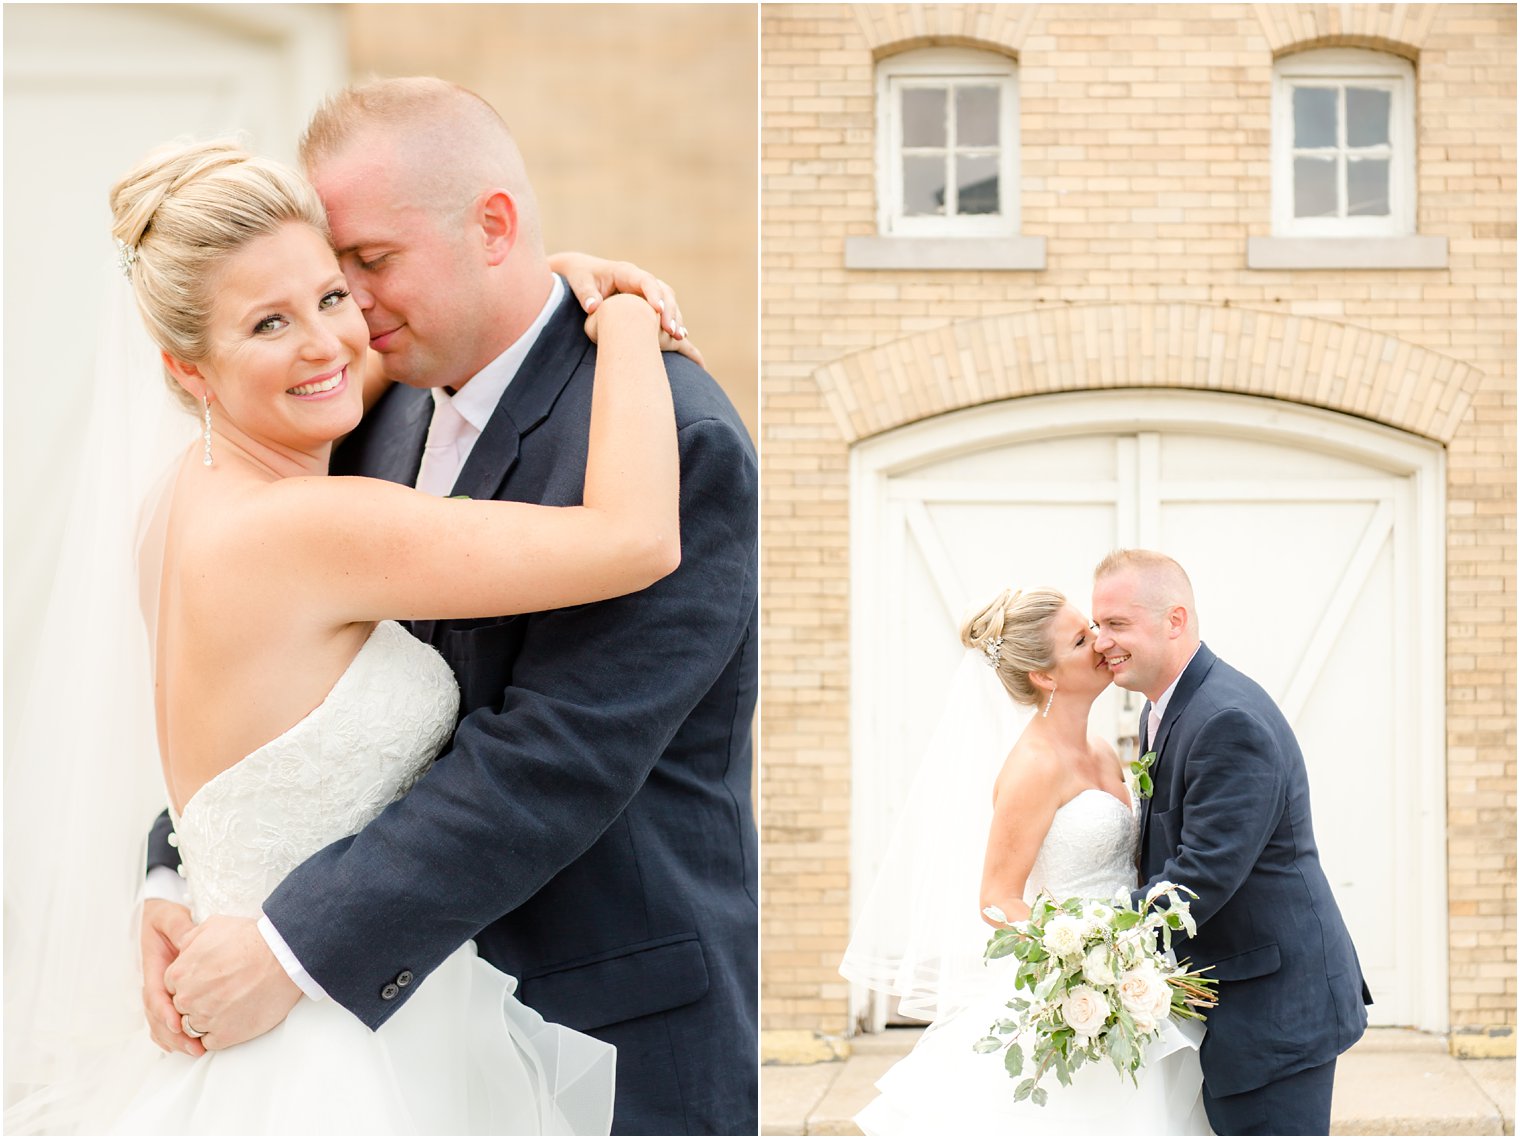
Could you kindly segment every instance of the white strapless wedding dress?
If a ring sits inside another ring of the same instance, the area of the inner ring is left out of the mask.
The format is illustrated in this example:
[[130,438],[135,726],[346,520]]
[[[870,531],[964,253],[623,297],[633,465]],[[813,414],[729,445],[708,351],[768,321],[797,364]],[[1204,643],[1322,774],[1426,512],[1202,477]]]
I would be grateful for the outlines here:
[[[1009,957],[987,965],[986,996],[947,1018],[931,1024],[910,1054],[891,1068],[876,1084],[880,1093],[855,1119],[866,1135],[982,1135],[1026,1133],[1048,1135],[1211,1134],[1201,1100],[1202,1077],[1197,1052],[1203,1034],[1194,1021],[1181,1027],[1166,1021],[1161,1037],[1149,1047],[1137,1088],[1105,1061],[1085,1064],[1064,1087],[1049,1073],[1040,1083],[1050,1094],[1045,1107],[1013,1100],[1018,1082],[1005,1072],[1001,1055],[977,1055],[971,1048],[995,1020],[1006,1018],[1016,961]],[[1030,903],[1042,889],[1058,900],[1074,897],[1108,900],[1136,885],[1137,814],[1117,797],[1098,789],[1087,789],[1058,809],[1031,871],[1024,899]]]
[[[55,1088],[7,1113],[7,1129],[145,1134],[607,1134],[611,1124],[615,1051],[610,1045],[544,1020],[513,997],[517,981],[484,962],[469,941],[432,972],[380,1030],[372,1032],[336,1002],[301,999],[283,1023],[261,1038],[195,1059],[161,1053],[143,1033],[69,1093]],[[173,821],[196,921],[214,914],[253,916],[283,877],[313,852],[358,830],[412,786],[446,743],[455,725],[459,695],[453,675],[441,657],[394,622],[381,622],[321,704],[291,729],[206,783]]]

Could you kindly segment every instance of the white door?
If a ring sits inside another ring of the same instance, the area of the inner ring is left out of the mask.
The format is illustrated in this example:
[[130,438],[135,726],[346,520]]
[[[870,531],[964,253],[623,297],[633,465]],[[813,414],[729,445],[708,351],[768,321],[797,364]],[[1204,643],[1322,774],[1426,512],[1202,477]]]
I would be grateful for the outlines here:
[[321,97],[347,81],[341,12],[335,5],[123,5],[10,4],[4,12],[4,408],[6,705],[19,707],[55,564],[76,456],[76,437],[86,415],[95,344],[111,288],[121,289],[110,236],[109,187],[152,148],[183,135],[206,138],[241,130],[253,150],[293,163],[300,130]]
[[[855,619],[853,628],[854,863],[857,899],[872,872],[960,654],[957,625],[967,609],[1008,585],[1054,584],[1087,610],[1093,566],[1113,547],[1161,548],[1185,565],[1195,585],[1203,638],[1217,653],[1265,686],[1292,721],[1308,763],[1318,847],[1375,996],[1374,1022],[1446,1029],[1442,574],[1442,458],[1436,446],[1347,417],[1250,397],[1151,392],[1037,397],[961,412],[868,441],[856,449],[852,527]],[[1095,706],[1095,724],[1132,755],[1139,700],[1113,688]],[[866,1021],[880,1022],[882,1009],[860,1006]]]

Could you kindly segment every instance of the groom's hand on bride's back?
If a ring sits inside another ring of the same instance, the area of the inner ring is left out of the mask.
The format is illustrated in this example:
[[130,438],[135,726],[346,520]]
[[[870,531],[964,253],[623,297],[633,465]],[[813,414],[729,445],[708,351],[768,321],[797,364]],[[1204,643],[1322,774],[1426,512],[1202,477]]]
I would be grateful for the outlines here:
[[165,985],[165,973],[178,956],[177,943],[194,927],[188,907],[161,899],[148,899],[144,904],[140,937],[143,975],[142,996],[145,1014],[152,1039],[164,1050],[198,1056],[206,1052],[201,1042],[182,1033],[180,1016]]

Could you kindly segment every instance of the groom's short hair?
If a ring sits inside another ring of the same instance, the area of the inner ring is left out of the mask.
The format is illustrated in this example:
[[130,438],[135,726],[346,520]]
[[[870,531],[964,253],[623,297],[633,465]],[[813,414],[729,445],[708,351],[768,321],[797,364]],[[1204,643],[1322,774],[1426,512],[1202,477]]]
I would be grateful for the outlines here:
[[416,151],[416,174],[432,183],[440,204],[458,209],[481,190],[498,187],[508,190],[516,203],[519,223],[535,249],[541,250],[541,229],[537,204],[522,156],[504,119],[486,99],[460,85],[430,75],[369,80],[346,88],[326,98],[313,115],[299,142],[299,159],[308,174],[326,158],[337,155],[370,128],[381,127],[388,141]]
[[1176,560],[1160,552],[1143,549],[1121,549],[1110,552],[1094,569],[1094,582],[1125,571],[1135,570],[1143,589],[1142,603],[1155,612],[1161,613],[1177,605],[1184,606],[1189,616],[1189,624],[1196,633],[1198,618],[1192,584],[1185,570]]

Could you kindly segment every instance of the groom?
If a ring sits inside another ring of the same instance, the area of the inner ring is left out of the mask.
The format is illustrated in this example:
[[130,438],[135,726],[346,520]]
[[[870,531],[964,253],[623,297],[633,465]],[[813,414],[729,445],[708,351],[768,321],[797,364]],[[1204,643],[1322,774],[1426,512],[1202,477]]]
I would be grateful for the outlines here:
[[[752,719],[757,689],[757,460],[743,424],[712,378],[685,357],[666,353],[680,441],[681,568],[645,592],[600,603],[508,618],[412,622],[412,631],[442,652],[462,686],[461,720],[450,748],[415,788],[356,835],[325,848],[292,872],[264,904],[265,920],[211,918],[167,972],[175,1003],[215,1009],[217,1047],[268,1032],[304,994],[337,1001],[372,1029],[384,1024],[448,954],[473,937],[483,957],[520,979],[519,998],[545,1016],[618,1047],[614,1134],[757,1133],[757,847],[750,804]],[[302,142],[302,160],[328,211],[335,248],[392,386],[334,457],[333,472],[424,483],[440,493],[565,505],[580,502],[596,349],[583,334],[583,312],[546,265],[538,213],[520,154],[496,112],[474,94],[437,79],[382,80],[342,92],[317,112]],[[151,1011],[167,999],[149,964],[144,995]],[[173,867],[174,851],[160,841],[149,861]]]
[[1353,946],[1321,866],[1312,830],[1306,767],[1291,728],[1267,693],[1201,644],[1192,587],[1180,564],[1163,554],[1119,549],[1094,571],[1093,616],[1099,631],[1097,646],[1118,685],[1148,697],[1141,718],[1141,755],[1152,752],[1153,795],[1143,806],[1139,872],[1147,884],[1165,880],[1187,886],[1199,895],[1191,907],[1198,934],[1178,942],[1178,952],[1219,980],[1218,1007],[1209,1013],[1201,1054],[1206,1112],[1217,1134],[1328,1134],[1335,1059],[1364,1033],[1370,999]]

